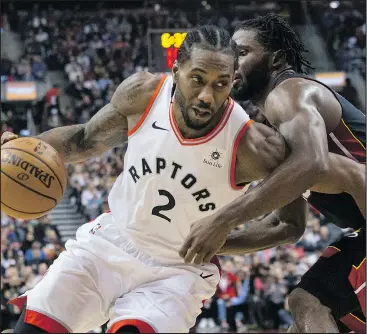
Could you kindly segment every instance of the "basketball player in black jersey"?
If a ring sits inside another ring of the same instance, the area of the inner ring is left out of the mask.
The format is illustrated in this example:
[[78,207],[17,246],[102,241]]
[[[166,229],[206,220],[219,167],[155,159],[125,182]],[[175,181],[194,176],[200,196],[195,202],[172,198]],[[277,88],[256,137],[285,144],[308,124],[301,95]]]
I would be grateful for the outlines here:
[[[287,204],[291,198],[295,199],[322,179],[329,169],[328,152],[335,153],[365,165],[365,115],[345,99],[324,84],[304,75],[304,67],[311,67],[301,54],[307,51],[295,33],[286,22],[277,15],[269,14],[263,17],[241,22],[233,37],[239,57],[239,66],[234,79],[233,98],[241,100],[249,100],[258,107],[266,119],[266,123],[276,129],[283,135],[291,150],[287,159],[259,185],[224,208],[218,214],[195,223],[179,254],[189,263],[195,258],[195,263],[206,262],[223,244],[228,226],[234,227]],[[338,328],[334,319],[343,323],[356,333],[365,327],[365,259],[366,255],[365,238],[365,219],[352,197],[348,193],[326,194],[311,191],[307,201],[334,223],[342,228],[351,227],[357,232],[330,246],[319,260],[303,277],[300,283],[290,296],[290,307],[296,324],[289,330],[301,332],[336,332]],[[251,234],[251,229],[242,232],[242,249],[250,248],[255,241],[262,250],[284,242],[281,235],[270,242],[268,238],[254,240],[260,235],[267,235],[269,225],[261,225],[265,228],[257,227],[257,234]],[[283,238],[290,237],[283,233]]]

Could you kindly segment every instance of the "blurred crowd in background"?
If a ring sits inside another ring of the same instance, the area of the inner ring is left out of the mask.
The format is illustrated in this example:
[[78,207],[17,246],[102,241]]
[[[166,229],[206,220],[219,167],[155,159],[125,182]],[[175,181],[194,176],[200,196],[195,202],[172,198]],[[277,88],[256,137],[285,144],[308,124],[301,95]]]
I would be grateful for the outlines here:
[[[109,102],[114,91],[120,82],[135,72],[147,70],[147,48],[145,36],[147,28],[186,28],[210,22],[232,30],[234,22],[255,15],[228,11],[218,12],[207,11],[198,17],[195,12],[176,10],[167,16],[164,11],[146,10],[137,10],[128,15],[113,13],[101,15],[85,15],[71,11],[35,9],[23,16],[16,12],[10,12],[6,18],[13,30],[19,32],[25,47],[25,52],[15,64],[4,56],[1,60],[1,80],[44,80],[48,70],[61,70],[68,81],[66,92],[72,99],[72,107],[67,110],[60,110],[59,97],[59,87],[55,86],[49,90],[37,113],[33,115],[36,131],[43,131],[59,126],[86,122],[104,105]],[[327,245],[340,237],[342,232],[316,211],[310,209],[306,232],[297,244],[272,249],[248,255],[220,258],[223,272],[216,296],[206,302],[196,324],[196,331],[209,331],[217,329],[236,331],[255,329],[287,329],[292,323],[286,298],[302,276],[316,261]],[[63,249],[59,231],[49,216],[29,221],[17,220],[1,214],[1,307],[2,319],[1,330],[12,326],[19,315],[19,308],[6,304],[10,299],[33,287],[41,278]],[[107,196],[115,179],[123,171],[123,152],[127,149],[125,144],[101,157],[68,167],[70,192],[68,196],[75,209],[89,221],[108,209]],[[365,77],[365,15],[357,10],[337,11],[323,7],[317,13],[331,53],[335,58],[340,69],[358,71]],[[21,132],[26,118],[16,120],[11,109],[2,110],[2,132],[7,131]],[[256,108],[249,106],[251,117],[257,118]],[[344,94],[353,101],[353,88]],[[259,10],[256,15],[263,13]]]
[[348,8],[342,6],[336,7],[331,2],[331,6],[314,2],[311,7],[312,17],[317,21],[326,40],[328,50],[335,59],[338,70],[342,70],[347,72],[351,72],[355,71],[361,75],[365,81],[366,75],[366,20],[365,3],[360,2],[359,7]]
[[13,327],[21,312],[16,306],[9,305],[8,301],[16,297],[35,286],[46,272],[52,263],[64,249],[57,226],[53,225],[49,216],[45,216],[39,219],[27,221],[9,217],[1,212],[1,311],[2,317],[1,330]]

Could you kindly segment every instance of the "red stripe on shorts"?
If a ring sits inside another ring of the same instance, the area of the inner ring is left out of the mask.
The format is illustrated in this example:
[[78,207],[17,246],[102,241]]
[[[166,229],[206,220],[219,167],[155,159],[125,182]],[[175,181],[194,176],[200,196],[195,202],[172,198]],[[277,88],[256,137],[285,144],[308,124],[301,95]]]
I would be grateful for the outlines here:
[[107,332],[108,333],[116,333],[121,327],[128,326],[133,326],[137,328],[138,329],[140,333],[156,333],[155,331],[150,325],[145,322],[141,320],[135,319],[127,319],[123,320],[120,320],[113,324]]
[[33,325],[44,330],[45,331],[49,333],[69,333],[69,331],[62,325],[55,320],[43,314],[33,310],[26,310],[26,312],[24,322],[28,324]]
[[13,305],[17,307],[21,310],[23,309],[25,304],[27,300],[27,296],[21,296],[14,298],[7,303]]

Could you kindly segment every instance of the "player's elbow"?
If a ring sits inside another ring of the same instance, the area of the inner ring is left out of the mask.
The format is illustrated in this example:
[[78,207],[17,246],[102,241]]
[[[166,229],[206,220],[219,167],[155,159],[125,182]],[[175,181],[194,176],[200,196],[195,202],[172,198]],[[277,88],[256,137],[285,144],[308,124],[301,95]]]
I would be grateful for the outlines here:
[[325,157],[320,157],[315,160],[313,164],[313,168],[316,174],[320,177],[325,177],[325,175],[327,175],[329,171],[329,162],[327,154]]
[[329,170],[329,162],[327,158],[328,157],[324,158],[319,156],[308,156],[306,155],[303,160],[304,160],[303,166],[299,169],[299,172],[306,176],[311,180],[313,184],[315,184],[319,182],[325,178],[328,174]]
[[329,166],[328,161],[319,160],[313,164],[312,172],[314,173],[314,182],[316,183],[324,179],[328,175],[329,171]]

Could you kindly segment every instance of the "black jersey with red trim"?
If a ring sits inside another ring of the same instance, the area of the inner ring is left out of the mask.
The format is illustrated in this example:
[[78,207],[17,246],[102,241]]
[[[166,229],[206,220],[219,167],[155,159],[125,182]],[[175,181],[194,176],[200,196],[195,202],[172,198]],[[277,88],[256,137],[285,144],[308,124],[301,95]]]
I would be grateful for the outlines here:
[[[365,132],[366,124],[366,118],[364,114],[347,100],[329,87],[318,80],[288,70],[281,73],[277,79],[275,86],[280,84],[283,81],[289,78],[294,78],[298,77],[317,82],[331,91],[340,104],[342,109],[342,115],[339,123],[335,129],[328,135],[328,142],[329,152],[342,155],[361,163],[366,163],[366,153],[365,146],[366,136]],[[351,195],[346,193],[336,194],[324,194],[311,191],[311,195],[307,199],[310,204],[335,224],[342,228],[351,227],[355,229],[365,227],[366,221],[357,205]]]

